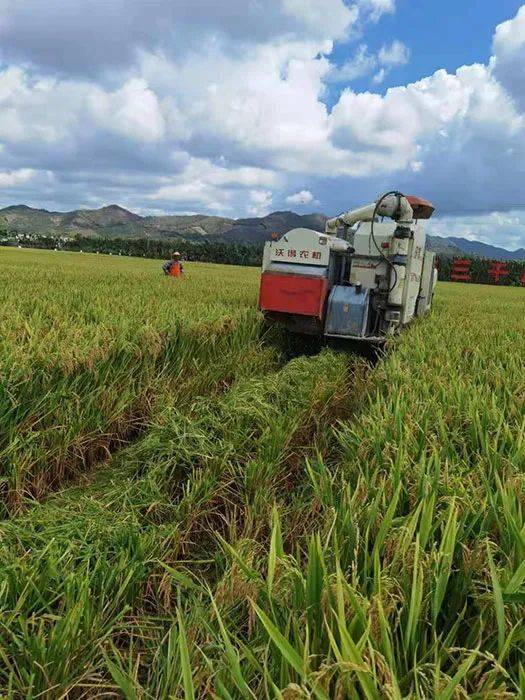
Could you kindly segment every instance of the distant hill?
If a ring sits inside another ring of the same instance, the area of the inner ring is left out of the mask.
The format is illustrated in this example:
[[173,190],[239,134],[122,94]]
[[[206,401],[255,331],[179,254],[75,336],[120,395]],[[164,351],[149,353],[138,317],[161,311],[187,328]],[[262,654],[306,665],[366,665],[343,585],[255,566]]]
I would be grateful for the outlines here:
[[[235,219],[201,214],[187,215],[141,216],[117,205],[111,205],[96,209],[80,209],[68,212],[57,212],[33,208],[23,205],[13,205],[0,210],[0,228],[10,233],[28,233],[70,237],[83,236],[102,238],[132,238],[206,240],[258,244],[271,239],[273,233],[280,236],[293,228],[306,227],[323,232],[327,218],[322,212],[302,215],[289,211],[277,211],[262,217]],[[511,260],[525,260],[525,248],[514,251],[459,237],[429,236],[429,248],[437,254],[455,256],[468,254],[472,256]]]
[[36,230],[41,230],[48,227],[55,228],[59,226],[64,214],[57,212],[51,212],[44,209],[34,209],[25,205],[15,205],[0,210],[0,223],[9,229],[13,227],[22,232]]
[[213,236],[231,228],[235,223],[234,219],[206,215],[168,216],[151,216],[143,217],[117,205],[111,205],[96,209],[81,209],[68,212],[55,212],[42,209],[31,208],[25,205],[15,205],[0,210],[0,228],[19,233],[36,233],[57,236],[83,236],[103,238],[171,238]]
[[300,215],[290,211],[273,212],[265,217],[248,218],[235,220],[230,228],[217,234],[220,239],[227,241],[261,243],[271,239],[273,233],[281,235],[294,228],[302,227],[311,228],[318,231],[324,231],[325,223],[328,217],[322,214]]
[[436,254],[444,256],[456,256],[466,254],[458,246],[450,242],[450,239],[441,237],[428,235],[427,238],[428,249]]
[[276,212],[264,217],[237,219],[199,214],[191,215],[140,216],[116,205],[111,205],[96,210],[82,209],[69,212],[58,212],[31,208],[25,205],[15,205],[0,210],[0,227],[5,228],[9,231],[21,233],[36,233],[59,236],[119,237],[124,238],[212,238],[223,241],[258,244],[270,239],[273,233],[280,235],[293,228],[303,226],[323,231],[327,217],[322,214],[300,215],[290,211]]
[[523,248],[513,251],[509,251],[506,249],[477,241],[468,240],[460,237],[446,237],[445,241],[450,242],[464,252],[477,257],[483,257],[492,259],[511,260],[525,260],[525,249]]
[[75,234],[92,235],[102,232],[109,232],[115,229],[121,229],[127,233],[130,228],[142,222],[142,217],[127,210],[117,205],[111,205],[98,209],[91,210],[83,209],[66,212],[55,212],[42,209],[35,209],[22,205],[15,205],[0,210],[0,226],[3,222],[7,230],[14,230],[24,233],[34,232],[61,235]]
[[192,235],[205,236],[218,235],[231,228],[235,223],[234,219],[221,217],[202,215],[168,215],[164,216],[146,217],[142,219],[144,226],[160,234],[162,237]]
[[127,210],[117,205],[110,205],[100,209],[92,210],[76,210],[62,215],[60,221],[60,226],[75,228],[85,228],[91,230],[99,228],[107,228],[117,226],[121,226],[142,221],[142,217]]

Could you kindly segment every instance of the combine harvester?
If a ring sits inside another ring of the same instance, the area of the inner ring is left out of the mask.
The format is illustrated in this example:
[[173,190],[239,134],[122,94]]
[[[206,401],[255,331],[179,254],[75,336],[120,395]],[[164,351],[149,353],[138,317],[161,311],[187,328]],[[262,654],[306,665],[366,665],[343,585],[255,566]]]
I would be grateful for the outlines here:
[[[430,309],[437,276],[434,253],[426,251],[426,236],[421,220],[430,218],[434,210],[432,204],[418,197],[405,196],[398,192],[388,192],[372,204],[347,212],[327,221],[324,233],[304,228],[293,229],[279,239],[265,244],[260,288],[259,307],[264,313],[267,322],[280,324],[297,333],[322,337],[366,341],[372,344],[381,344],[393,333]],[[393,222],[382,222],[383,217],[389,217]]]

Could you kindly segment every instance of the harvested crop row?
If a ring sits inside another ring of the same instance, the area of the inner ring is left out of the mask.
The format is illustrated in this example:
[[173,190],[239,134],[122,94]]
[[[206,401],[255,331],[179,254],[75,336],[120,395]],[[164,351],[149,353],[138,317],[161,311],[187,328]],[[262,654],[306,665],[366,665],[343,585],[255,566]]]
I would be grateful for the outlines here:
[[2,683],[20,697],[41,693],[50,698],[71,691],[93,693],[114,688],[110,667],[114,648],[132,646],[139,614],[147,627],[151,622],[150,615],[165,614],[172,607],[171,578],[158,563],[159,558],[171,563],[190,558],[210,575],[224,566],[224,555],[215,534],[220,531],[231,542],[238,537],[264,541],[274,498],[293,500],[301,493],[297,469],[319,431],[323,433],[338,411],[350,385],[346,358],[326,352],[317,357],[295,359],[278,372],[264,377],[243,378],[242,372],[228,391],[211,399],[203,397],[183,410],[171,406],[147,436],[125,452],[88,487],[71,489],[32,509],[26,517],[3,524],[0,569],[5,585],[1,592],[4,624],[0,633],[4,664]]

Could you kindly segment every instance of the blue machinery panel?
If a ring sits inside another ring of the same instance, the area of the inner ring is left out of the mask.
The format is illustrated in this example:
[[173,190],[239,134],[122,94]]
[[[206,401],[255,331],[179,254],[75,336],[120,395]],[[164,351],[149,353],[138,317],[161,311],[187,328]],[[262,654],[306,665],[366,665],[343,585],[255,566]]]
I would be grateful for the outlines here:
[[326,335],[363,338],[366,334],[370,300],[370,289],[362,289],[359,293],[354,286],[345,286],[337,285],[332,288],[328,302],[325,331]]

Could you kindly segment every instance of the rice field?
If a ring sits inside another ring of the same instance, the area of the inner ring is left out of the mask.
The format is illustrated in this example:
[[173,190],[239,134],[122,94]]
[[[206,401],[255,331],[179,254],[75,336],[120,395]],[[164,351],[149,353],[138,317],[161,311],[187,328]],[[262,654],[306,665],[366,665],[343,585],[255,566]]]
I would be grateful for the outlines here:
[[279,332],[267,333],[256,310],[258,270],[214,265],[190,265],[182,282],[161,276],[159,262],[92,255],[0,249],[2,310],[0,314],[0,504],[0,696],[8,698],[365,698],[496,698],[525,697],[525,289],[440,283],[432,314],[406,330],[374,367],[358,356],[326,349],[304,355],[297,343],[291,349]]

